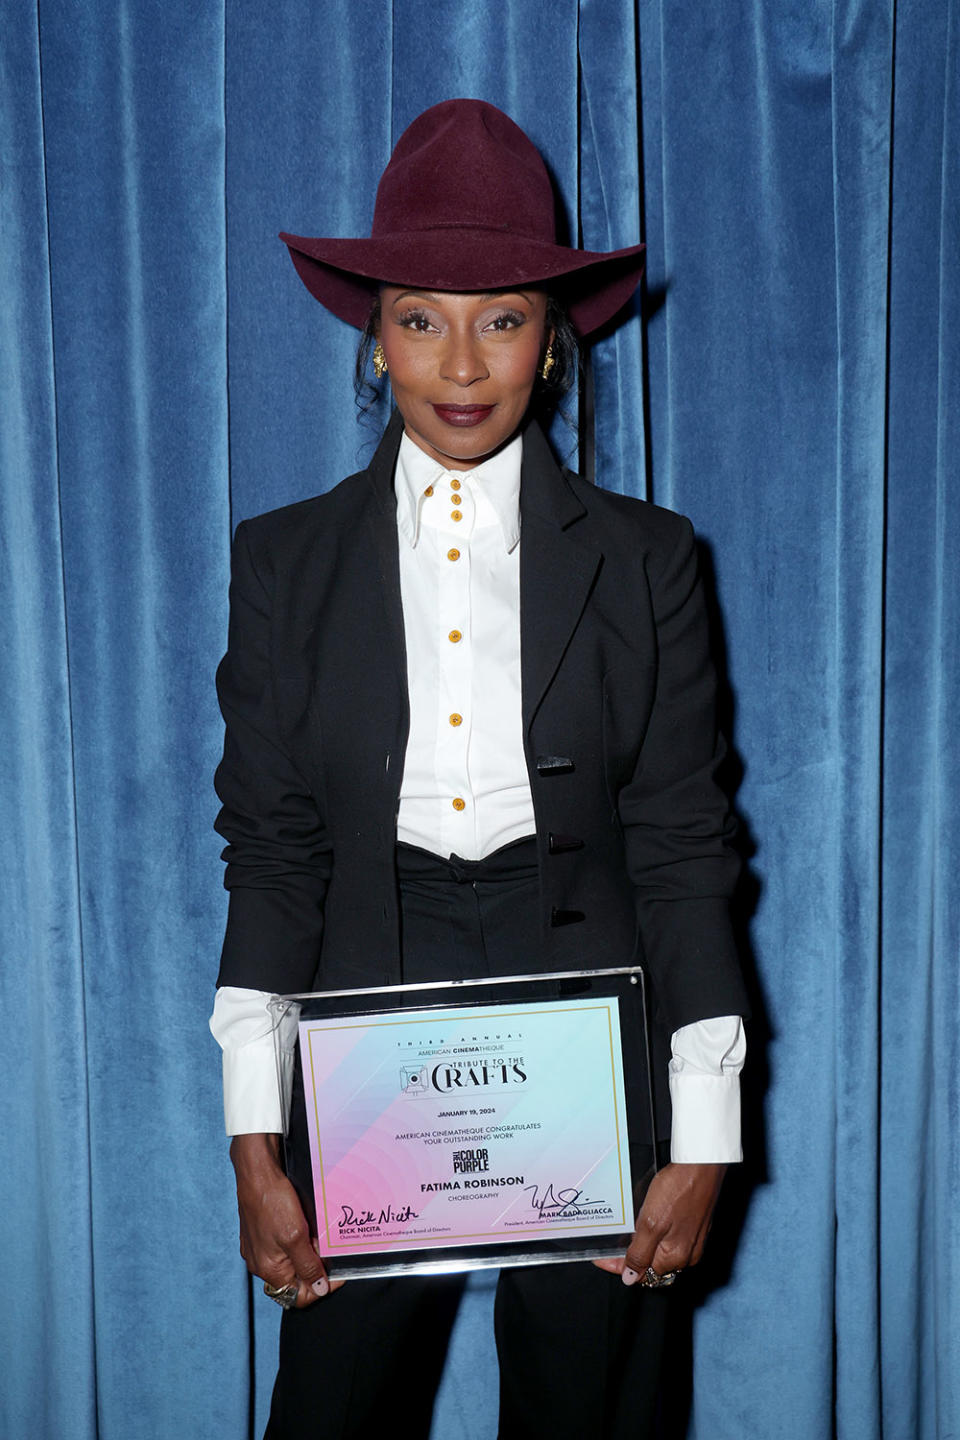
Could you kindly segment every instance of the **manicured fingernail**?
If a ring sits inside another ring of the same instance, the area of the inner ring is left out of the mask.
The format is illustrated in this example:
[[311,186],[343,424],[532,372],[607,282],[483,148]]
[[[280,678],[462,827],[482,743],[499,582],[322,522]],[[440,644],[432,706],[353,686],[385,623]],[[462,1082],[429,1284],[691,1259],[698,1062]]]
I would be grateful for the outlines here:
[[327,1295],[329,1291],[329,1282],[325,1277],[321,1277],[318,1281],[314,1282],[311,1288],[318,1297],[323,1297]]
[[631,1270],[625,1267],[623,1273],[620,1278],[625,1285],[635,1285],[640,1278],[635,1269]]

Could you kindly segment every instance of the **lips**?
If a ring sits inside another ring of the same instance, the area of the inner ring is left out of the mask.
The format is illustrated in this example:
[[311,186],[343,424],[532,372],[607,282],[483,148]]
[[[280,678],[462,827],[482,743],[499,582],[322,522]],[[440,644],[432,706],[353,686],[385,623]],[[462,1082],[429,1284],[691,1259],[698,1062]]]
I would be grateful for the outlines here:
[[487,419],[494,409],[494,405],[469,405],[435,404],[432,407],[437,416],[445,423],[458,428],[465,428],[477,425]]

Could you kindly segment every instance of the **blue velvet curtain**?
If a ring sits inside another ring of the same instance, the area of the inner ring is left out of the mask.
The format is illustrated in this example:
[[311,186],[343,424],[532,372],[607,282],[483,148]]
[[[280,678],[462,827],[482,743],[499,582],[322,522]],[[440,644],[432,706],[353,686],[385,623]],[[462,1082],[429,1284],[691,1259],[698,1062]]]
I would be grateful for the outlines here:
[[[242,1271],[219,1106],[217,1053],[205,1030],[224,910],[210,779],[221,737],[211,678],[224,641],[229,531],[238,518],[328,487],[366,458],[373,434],[352,419],[352,335],[305,295],[275,232],[363,234],[391,139],[426,105],[455,94],[483,96],[509,110],[543,149],[564,196],[569,237],[594,248],[648,241],[644,305],[595,347],[585,379],[583,464],[601,484],[675,507],[694,518],[718,602],[716,626],[749,870],[741,911],[756,1013],[746,1091],[748,1163],[729,1181],[709,1261],[685,1285],[695,1344],[689,1419],[678,1363],[668,1431],[689,1436],[931,1440],[960,1432],[960,994],[958,990],[958,369],[960,217],[958,0],[736,0],[719,7],[672,0],[514,0],[484,8],[459,0],[291,0],[269,7],[198,0],[3,0],[0,22],[0,807],[0,899],[3,909],[0,1217],[5,1283],[0,1305],[0,1434],[13,1440],[243,1440],[263,1428],[278,1314]],[[489,1283],[468,1291],[438,1403],[435,1436],[486,1440],[495,1433]]]

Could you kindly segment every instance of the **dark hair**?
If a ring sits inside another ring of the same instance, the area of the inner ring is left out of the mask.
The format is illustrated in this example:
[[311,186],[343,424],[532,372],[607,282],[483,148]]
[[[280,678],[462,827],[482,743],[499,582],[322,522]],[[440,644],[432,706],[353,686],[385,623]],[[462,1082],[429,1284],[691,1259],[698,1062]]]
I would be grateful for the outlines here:
[[355,397],[360,419],[365,419],[382,397],[382,390],[380,384],[374,384],[368,377],[371,351],[376,341],[376,333],[380,322],[381,308],[380,295],[376,292],[366,323],[362,332],[355,359],[354,380]]
[[563,304],[553,296],[547,293],[546,327],[555,331],[551,346],[554,364],[546,381],[538,374],[531,402],[537,414],[549,418],[575,383],[577,378],[580,356],[580,342]]
[[[551,348],[554,363],[546,380],[538,373],[531,398],[531,409],[540,420],[548,421],[576,380],[580,353],[580,342],[564,307],[556,298],[548,293],[545,323],[554,333]],[[355,362],[354,389],[360,418],[366,417],[382,397],[382,387],[369,378],[370,355],[375,344],[381,313],[380,295],[374,297],[366,324],[361,334]]]

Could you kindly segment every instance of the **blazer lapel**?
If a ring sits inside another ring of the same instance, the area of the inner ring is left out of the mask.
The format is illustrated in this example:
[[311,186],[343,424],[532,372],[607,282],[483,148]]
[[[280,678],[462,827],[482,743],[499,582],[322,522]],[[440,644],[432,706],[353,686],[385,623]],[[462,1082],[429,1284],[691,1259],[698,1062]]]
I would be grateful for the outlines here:
[[525,430],[520,495],[521,520],[520,593],[522,702],[525,734],[558,669],[584,609],[602,559],[601,551],[578,533],[578,523],[588,514],[559,469],[539,427],[533,422]]
[[406,650],[401,598],[396,503],[393,479],[403,428],[402,416],[395,410],[369,467],[372,501],[367,513],[373,547],[377,558],[377,576],[384,617],[384,646],[377,651],[385,663],[392,663],[403,694],[407,693]]
[[311,596],[315,612],[303,629],[312,649],[312,706],[319,718],[324,764],[347,767],[355,777],[359,793],[374,797],[386,783],[388,791],[398,790],[409,724],[405,643],[400,586],[396,508],[392,480],[402,427],[398,417],[391,421],[366,471],[355,506],[342,517],[335,545],[324,545],[325,568],[314,587],[302,587]]

